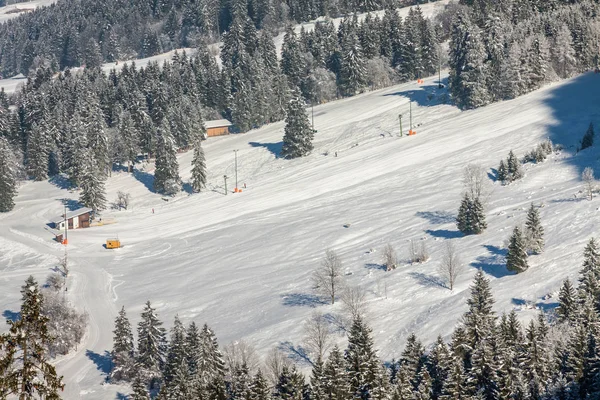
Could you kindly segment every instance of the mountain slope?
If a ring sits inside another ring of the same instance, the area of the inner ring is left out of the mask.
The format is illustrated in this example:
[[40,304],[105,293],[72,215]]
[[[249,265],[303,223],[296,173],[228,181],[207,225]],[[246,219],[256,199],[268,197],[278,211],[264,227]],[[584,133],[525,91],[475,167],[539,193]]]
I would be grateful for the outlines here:
[[[382,359],[398,358],[408,334],[413,331],[428,344],[439,334],[447,335],[463,313],[471,278],[478,267],[490,276],[498,313],[516,308],[525,320],[535,314],[528,304],[550,307],[555,300],[546,296],[557,291],[564,277],[576,278],[584,244],[597,230],[597,201],[581,200],[579,174],[583,166],[597,166],[597,151],[594,147],[575,156],[569,147],[540,165],[526,164],[524,179],[505,187],[491,181],[486,210],[489,228],[482,235],[462,237],[452,222],[460,201],[462,170],[467,163],[479,163],[491,172],[512,148],[519,157],[551,134],[553,141],[571,146],[582,136],[589,121],[598,117],[594,106],[600,101],[600,77],[590,73],[512,100],[464,113],[442,102],[445,92],[437,89],[437,81],[430,77],[423,86],[410,83],[314,107],[315,151],[307,158],[289,161],[275,157],[281,147],[284,123],[277,123],[243,134],[208,139],[205,143],[209,173],[208,191],[167,200],[152,192],[152,164],[134,174],[116,173],[107,182],[108,198],[115,199],[118,189],[132,193],[132,209],[103,212],[104,226],[69,232],[69,256],[72,274],[68,293],[75,305],[90,313],[90,328],[84,345],[57,365],[67,380],[66,398],[103,399],[127,388],[101,384],[107,365],[104,351],[112,349],[112,321],[122,304],[135,325],[144,302],[149,298],[168,327],[176,313],[186,323],[192,320],[212,326],[222,344],[242,339],[256,346],[263,357],[268,349],[279,345],[293,356],[302,344],[302,323],[315,311],[336,315],[341,312],[341,303],[333,306],[319,303],[312,294],[310,276],[327,249],[334,249],[343,259],[349,285],[361,285],[367,292],[369,324],[374,328],[375,341]],[[7,311],[17,311],[19,286],[30,272],[43,281],[53,257],[62,256],[62,247],[51,242],[43,224],[63,211],[59,199],[78,195],[46,182],[27,182],[21,189],[14,212],[0,216],[0,266],[3,270],[2,303]],[[523,224],[529,203],[542,204],[541,216],[546,232],[547,251],[530,259],[531,269],[517,276],[508,274],[504,266],[504,243],[515,224]],[[437,269],[445,239],[454,242],[466,267],[453,293],[437,284]],[[410,239],[427,242],[432,260],[420,265],[409,265],[406,259]],[[391,243],[403,260],[397,271],[385,272],[379,266],[385,244]],[[413,118],[418,135],[398,138],[398,113],[402,113],[405,134],[408,129],[408,99],[413,99]],[[240,194],[231,193],[235,179],[233,149],[238,149],[238,181],[247,186]],[[101,247],[106,238],[118,235],[125,247],[112,252]],[[192,153],[179,155],[182,178],[189,180]],[[223,175],[228,175],[228,196],[224,196]],[[574,124],[563,130],[566,114]],[[335,339],[344,344],[342,333]]]

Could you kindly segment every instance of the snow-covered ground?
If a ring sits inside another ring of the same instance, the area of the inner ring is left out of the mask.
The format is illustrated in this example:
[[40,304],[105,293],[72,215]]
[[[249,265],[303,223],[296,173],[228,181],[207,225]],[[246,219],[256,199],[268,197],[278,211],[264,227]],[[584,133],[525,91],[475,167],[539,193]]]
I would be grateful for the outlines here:
[[58,0],[33,0],[20,3],[13,4],[2,7],[0,7],[0,23],[4,22],[37,8],[43,6],[47,6],[53,4]]
[[[476,269],[482,268],[490,279],[498,312],[516,309],[524,320],[536,313],[526,304],[551,307],[563,278],[576,278],[585,241],[598,232],[599,200],[582,200],[580,174],[584,166],[598,167],[598,152],[595,147],[575,155],[570,147],[580,139],[590,121],[598,122],[597,105],[600,101],[600,76],[587,74],[515,99],[465,113],[438,100],[441,93],[432,77],[423,84],[409,83],[314,107],[315,149],[310,156],[292,161],[276,158],[281,146],[284,123],[276,123],[248,133],[211,138],[204,143],[209,171],[209,188],[203,193],[166,199],[152,192],[152,165],[139,166],[136,174],[114,173],[107,183],[108,199],[114,200],[118,189],[132,194],[130,211],[104,211],[102,218],[116,223],[69,232],[70,281],[68,295],[75,306],[90,313],[90,327],[82,346],[58,363],[59,372],[67,378],[65,398],[106,399],[127,391],[126,387],[102,384],[108,364],[105,352],[111,349],[113,321],[117,311],[123,304],[135,327],[144,302],[150,299],[169,328],[176,313],[186,323],[193,320],[213,327],[222,345],[242,339],[254,345],[262,355],[276,345],[290,352],[302,345],[303,323],[314,311],[339,315],[342,305],[321,304],[312,293],[310,275],[319,264],[326,249],[333,249],[342,257],[349,284],[362,286],[367,292],[369,321],[382,359],[398,358],[411,331],[430,344],[437,334],[448,335],[464,310],[469,284]],[[42,282],[64,250],[45,229],[45,223],[62,212],[61,198],[78,198],[58,183],[28,182],[21,187],[14,212],[0,215],[0,304],[7,319],[19,310],[19,287],[30,273]],[[487,205],[488,229],[481,235],[464,237],[458,233],[453,220],[461,198],[461,171],[467,163],[479,163],[491,172],[512,148],[519,157],[548,136],[567,147],[540,165],[526,164],[526,178],[506,187],[491,182]],[[515,224],[523,224],[529,203],[542,204],[541,215],[546,232],[547,251],[530,259],[531,268],[519,276],[508,274],[504,266],[504,243]],[[437,272],[444,241],[453,241],[467,267],[452,293],[437,283]],[[388,273],[380,268],[383,247],[390,242],[405,261],[410,240],[425,241],[431,253],[431,260],[418,266],[403,261],[398,269]],[[398,113],[403,113],[406,133],[409,98],[414,100],[413,113],[417,136],[398,138]],[[190,179],[191,152],[178,155],[183,181]],[[114,251],[102,248],[106,239],[118,235],[125,247]],[[238,185],[248,185],[241,193],[231,193],[235,183],[234,150],[238,149]],[[224,196],[223,175],[229,175],[228,194]]]

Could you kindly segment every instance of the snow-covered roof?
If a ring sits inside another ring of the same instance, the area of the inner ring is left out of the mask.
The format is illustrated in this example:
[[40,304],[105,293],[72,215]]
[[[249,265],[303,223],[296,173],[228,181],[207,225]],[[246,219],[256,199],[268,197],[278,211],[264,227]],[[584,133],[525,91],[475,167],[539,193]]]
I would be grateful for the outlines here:
[[88,213],[93,211],[93,209],[85,207],[72,211],[68,212],[65,219],[65,215],[62,215],[51,220],[52,223],[57,224],[62,222],[66,219],[69,219],[83,214]]
[[221,119],[219,120],[206,121],[204,126],[208,129],[211,128],[224,127],[228,127],[233,125],[229,120],[225,119]]

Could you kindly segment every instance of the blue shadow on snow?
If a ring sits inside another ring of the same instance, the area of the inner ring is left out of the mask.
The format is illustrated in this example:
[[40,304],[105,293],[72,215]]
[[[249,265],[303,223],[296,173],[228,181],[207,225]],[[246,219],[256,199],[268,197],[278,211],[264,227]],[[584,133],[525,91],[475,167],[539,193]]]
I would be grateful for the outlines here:
[[453,213],[445,211],[420,211],[415,214],[418,217],[428,220],[432,224],[437,224],[456,223],[456,217]]
[[514,274],[506,269],[506,258],[507,250],[496,246],[488,245],[484,245],[490,254],[483,256],[479,256],[475,262],[471,263],[472,266],[483,271],[488,274],[496,278],[501,278],[505,276],[514,275]]
[[261,147],[265,148],[270,152],[273,154],[278,158],[281,153],[281,151],[283,146],[283,142],[271,143],[270,143],[249,142],[248,144],[253,147]]
[[2,314],[2,316],[7,320],[11,320],[9,321],[15,322],[20,319],[20,312],[16,312],[9,310],[4,310]]
[[425,232],[430,235],[434,237],[442,238],[447,239],[459,238],[464,236],[463,233],[457,230],[449,230],[442,229],[438,230],[426,230]]
[[105,351],[103,355],[92,351],[88,349],[86,351],[86,355],[96,366],[96,368],[104,374],[107,375],[110,373],[112,366],[112,359],[111,355],[109,351]]

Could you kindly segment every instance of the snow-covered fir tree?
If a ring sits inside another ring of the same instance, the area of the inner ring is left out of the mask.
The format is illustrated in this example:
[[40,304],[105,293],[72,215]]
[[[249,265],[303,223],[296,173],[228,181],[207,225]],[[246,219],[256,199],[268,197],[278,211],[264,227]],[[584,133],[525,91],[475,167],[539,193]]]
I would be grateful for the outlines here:
[[507,172],[508,182],[512,182],[522,178],[523,174],[520,161],[518,159],[515,155],[511,149],[508,156],[506,166],[507,164]]
[[411,384],[413,391],[417,391],[420,384],[420,375],[426,361],[425,350],[420,342],[414,333],[411,333],[407,340],[406,345],[399,362],[399,370],[404,370]]
[[527,219],[525,225],[525,235],[527,242],[527,247],[528,251],[534,254],[539,254],[543,251],[544,247],[544,230],[540,220],[539,211],[532,202],[527,214]]
[[472,234],[481,234],[487,227],[483,205],[478,197],[473,198],[466,193],[465,194],[458,211],[457,222],[457,228],[463,233],[467,235]]
[[164,364],[166,348],[166,339],[165,330],[162,326],[162,322],[158,318],[154,309],[149,301],[145,305],[141,315],[141,320],[138,325],[138,338],[137,361],[140,369],[139,374],[143,377],[143,382],[149,383],[152,388],[156,381],[160,379],[161,375],[160,371],[162,370]]
[[506,258],[506,266],[508,270],[518,273],[526,271],[529,267],[527,259],[528,258],[527,251],[526,240],[523,236],[520,228],[517,226],[513,229],[513,233],[510,238]]
[[14,199],[17,194],[17,188],[18,184],[17,179],[17,163],[9,142],[4,138],[0,136],[0,212],[7,212],[12,210],[15,204]]
[[137,375],[133,383],[133,392],[130,396],[131,400],[150,400],[150,395],[148,389],[141,376]]
[[342,46],[342,50],[339,80],[339,86],[342,93],[347,96],[352,96],[360,92],[364,87],[366,83],[366,75],[365,62],[363,58],[362,49],[360,42],[356,33],[350,33],[346,37]]
[[485,64],[486,54],[479,27],[472,22],[469,15],[465,12],[458,12],[452,28],[450,48],[451,53],[450,60],[450,76],[449,81],[451,94],[459,107],[467,109],[476,108],[488,104],[491,99],[486,85],[486,77]]
[[192,162],[192,187],[195,192],[199,192],[206,187],[207,177],[206,166],[206,162],[203,148],[202,148],[200,140],[197,140],[194,145],[194,152]]
[[2,375],[0,382],[0,393],[9,397],[13,396],[23,399],[43,398],[52,399],[60,399],[59,390],[65,389],[61,378],[57,374],[54,365],[48,360],[47,347],[52,339],[49,335],[47,326],[49,319],[42,312],[43,296],[35,279],[31,275],[21,288],[22,302],[18,319],[14,321],[8,319],[9,331],[0,336],[0,371]]
[[501,160],[499,166],[497,170],[497,180],[503,184],[505,184],[508,179],[508,172],[507,167],[504,161],[505,160]]
[[291,98],[288,103],[286,121],[285,132],[283,140],[283,146],[281,152],[281,156],[288,159],[298,158],[308,154],[313,150],[313,146],[312,142],[314,135],[313,129],[310,125],[305,108],[305,104],[298,88],[295,88],[291,94]]
[[297,370],[295,366],[289,367],[284,365],[280,374],[278,382],[275,387],[275,392],[274,397],[283,400],[302,400],[304,396],[305,384],[303,375]]
[[380,361],[377,356],[374,346],[371,330],[363,321],[361,317],[354,318],[354,320],[348,336],[349,343],[344,355],[346,362],[349,380],[350,390],[354,397],[363,399],[364,400],[369,398],[369,392],[373,391],[376,387]]
[[446,344],[439,335],[433,347],[427,356],[426,364],[432,381],[431,388],[432,397],[436,399],[440,397],[443,391],[444,383],[448,378],[451,362],[451,354]]
[[186,361],[186,331],[184,326],[176,314],[173,326],[170,332],[170,339],[167,352],[163,375],[165,384],[170,387],[177,375],[187,375],[188,370]]
[[333,400],[342,400],[346,399],[351,395],[348,371],[347,372],[346,362],[342,353],[337,345],[335,345],[330,353],[327,361],[324,366],[325,384],[326,382],[325,390],[327,398]]
[[115,320],[115,328],[113,331],[113,349],[111,353],[112,363],[112,368],[109,376],[111,381],[115,382],[123,380],[126,381],[131,381],[135,375],[134,340],[131,325],[126,315],[124,305]]
[[95,213],[104,210],[106,207],[106,194],[103,180],[106,175],[101,171],[99,171],[95,161],[89,151],[83,153],[87,159],[84,165],[82,175],[79,179],[81,190],[79,201],[85,206],[93,209]]
[[574,322],[577,314],[577,293],[570,280],[567,278],[563,283],[559,292],[558,300],[559,304],[556,311],[559,321],[564,322]]
[[154,183],[154,189],[159,193],[170,195],[175,195],[181,188],[181,180],[179,176],[179,169],[176,154],[176,150],[175,145],[167,124],[163,122],[157,132],[157,142],[155,168]]

